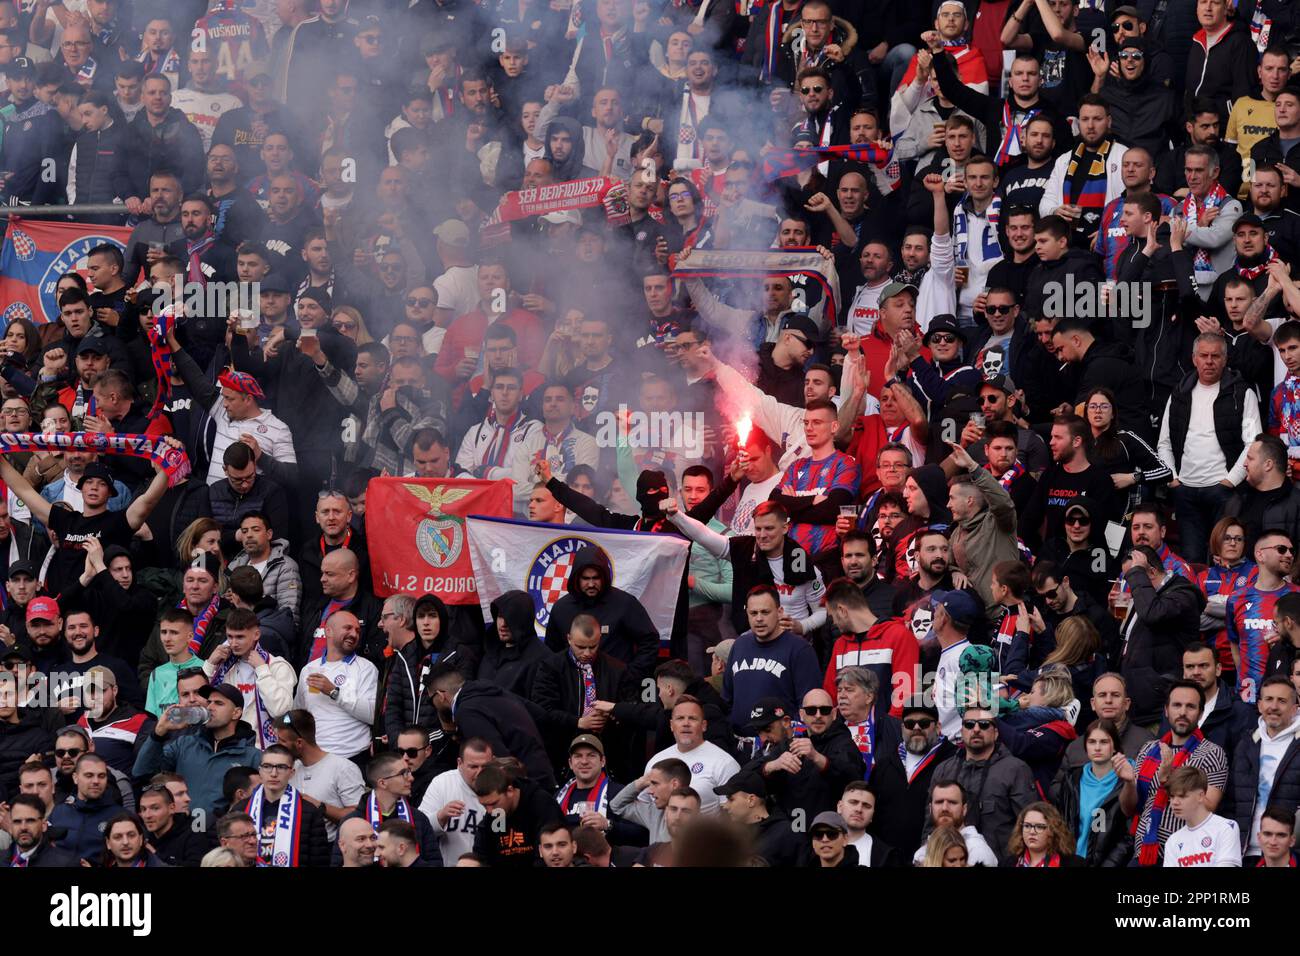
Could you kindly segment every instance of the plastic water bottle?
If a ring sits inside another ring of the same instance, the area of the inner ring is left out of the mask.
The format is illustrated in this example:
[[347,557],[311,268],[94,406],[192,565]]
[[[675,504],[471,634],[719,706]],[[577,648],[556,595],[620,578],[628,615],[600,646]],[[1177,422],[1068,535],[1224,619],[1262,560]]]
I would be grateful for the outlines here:
[[166,712],[167,719],[173,723],[184,726],[201,725],[206,724],[209,718],[209,712],[207,708],[196,706],[189,707],[179,706],[173,706]]

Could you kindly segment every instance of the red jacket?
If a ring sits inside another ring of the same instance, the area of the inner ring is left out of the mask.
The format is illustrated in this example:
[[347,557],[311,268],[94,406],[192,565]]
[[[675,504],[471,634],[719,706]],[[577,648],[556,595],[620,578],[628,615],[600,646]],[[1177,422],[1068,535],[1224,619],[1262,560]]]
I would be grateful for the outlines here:
[[865,634],[841,634],[835,641],[823,685],[832,698],[836,698],[836,680],[839,670],[852,666],[861,666],[873,671],[880,680],[880,695],[888,695],[891,715],[901,718],[904,701],[920,690],[919,681],[919,645],[911,631],[897,619],[876,622]]

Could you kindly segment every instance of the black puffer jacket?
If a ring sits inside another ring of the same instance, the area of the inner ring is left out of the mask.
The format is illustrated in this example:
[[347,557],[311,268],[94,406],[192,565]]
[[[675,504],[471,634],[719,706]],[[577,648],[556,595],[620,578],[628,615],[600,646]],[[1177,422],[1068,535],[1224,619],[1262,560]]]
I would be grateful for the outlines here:
[[[491,622],[485,632],[483,654],[477,670],[477,680],[490,682],[522,697],[531,698],[535,670],[549,655],[546,647],[536,636],[534,624],[536,609],[532,599],[525,591],[507,591],[490,604]],[[500,639],[496,623],[499,618],[504,619],[513,637],[513,643],[507,644]]]
[[[1117,785],[1098,808],[1101,812],[1101,827],[1096,826],[1097,820],[1090,820],[1088,824],[1092,832],[1086,859],[1087,866],[1095,867],[1116,867],[1125,866],[1132,852],[1132,837],[1129,831],[1129,821],[1119,806],[1119,797],[1122,787]],[[1052,794],[1053,801],[1060,811],[1073,837],[1078,838],[1080,825],[1079,816],[1081,775],[1089,768],[1085,765],[1065,772],[1058,780]]]
[[[553,605],[546,629],[546,646],[555,651],[563,650],[567,645],[567,636],[573,620],[580,613],[592,614],[600,622],[602,631],[602,650],[628,665],[630,677],[635,681],[650,676],[656,664],[659,648],[659,635],[643,605],[630,594],[612,586],[612,572],[607,556],[597,547],[582,547],[576,554],[568,581],[568,593]],[[589,567],[597,568],[602,574],[602,586],[596,597],[590,598],[583,594],[578,583],[582,572]],[[660,599],[671,600],[673,595],[659,595]]]
[[201,190],[206,166],[202,139],[198,130],[180,109],[171,108],[161,124],[157,126],[150,124],[146,111],[141,109],[129,126],[132,139],[131,152],[132,195],[144,197],[149,196],[149,178],[158,169],[170,169],[175,171],[181,176],[184,195]]
[[1199,619],[1207,600],[1197,586],[1182,575],[1167,574],[1158,591],[1152,586],[1144,568],[1131,568],[1124,576],[1134,599],[1131,615],[1137,619],[1124,627],[1127,640],[1121,662],[1121,671],[1126,681],[1132,702],[1131,721],[1140,724],[1150,724],[1160,719],[1169,682],[1181,676],[1182,654],[1186,645],[1199,640]]
[[[843,721],[838,718],[823,734],[810,736],[814,749],[830,761],[825,771],[819,770],[811,760],[803,760],[798,774],[776,771],[765,775],[769,792],[775,804],[792,817],[802,813],[809,822],[819,813],[834,809],[847,782],[864,779],[866,768],[860,753]],[[901,737],[897,719],[891,717],[879,729],[879,746],[882,751],[895,749]],[[743,768],[761,773],[764,765],[778,758],[789,749],[788,744],[771,747]]]
[[123,201],[132,196],[142,197],[141,193],[132,193],[131,151],[133,143],[131,128],[123,121],[117,121],[107,128],[96,132],[83,131],[75,140],[76,157],[75,203],[79,205],[108,203]]

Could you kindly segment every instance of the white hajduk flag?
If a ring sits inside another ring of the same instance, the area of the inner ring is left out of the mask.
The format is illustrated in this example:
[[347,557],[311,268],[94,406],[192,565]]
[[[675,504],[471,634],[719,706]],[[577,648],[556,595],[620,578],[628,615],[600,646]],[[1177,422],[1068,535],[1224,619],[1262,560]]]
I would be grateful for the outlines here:
[[532,597],[536,610],[535,619],[539,635],[544,634],[553,604],[568,593],[568,580],[578,551],[590,545],[602,550],[612,570],[612,585],[634,596],[645,608],[665,645],[669,641],[682,577],[689,553],[690,542],[674,535],[472,516],[467,518],[469,547],[480,601],[485,621],[490,618],[490,604],[506,591],[523,590]]

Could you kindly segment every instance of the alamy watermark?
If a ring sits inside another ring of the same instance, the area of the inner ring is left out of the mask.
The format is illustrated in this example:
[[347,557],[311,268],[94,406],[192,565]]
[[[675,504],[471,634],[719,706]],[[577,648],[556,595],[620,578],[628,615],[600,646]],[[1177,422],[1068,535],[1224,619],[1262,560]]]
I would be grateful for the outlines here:
[[1073,273],[1067,273],[1064,282],[1051,281],[1043,285],[1042,317],[1125,320],[1133,329],[1145,329],[1151,324],[1154,290],[1151,282],[1130,282],[1075,280]]
[[595,416],[595,439],[598,446],[605,448],[627,447],[637,449],[656,449],[679,454],[688,459],[704,458],[706,426],[704,414],[700,412],[662,411],[632,411],[624,404],[619,404],[617,411],[602,411]]

